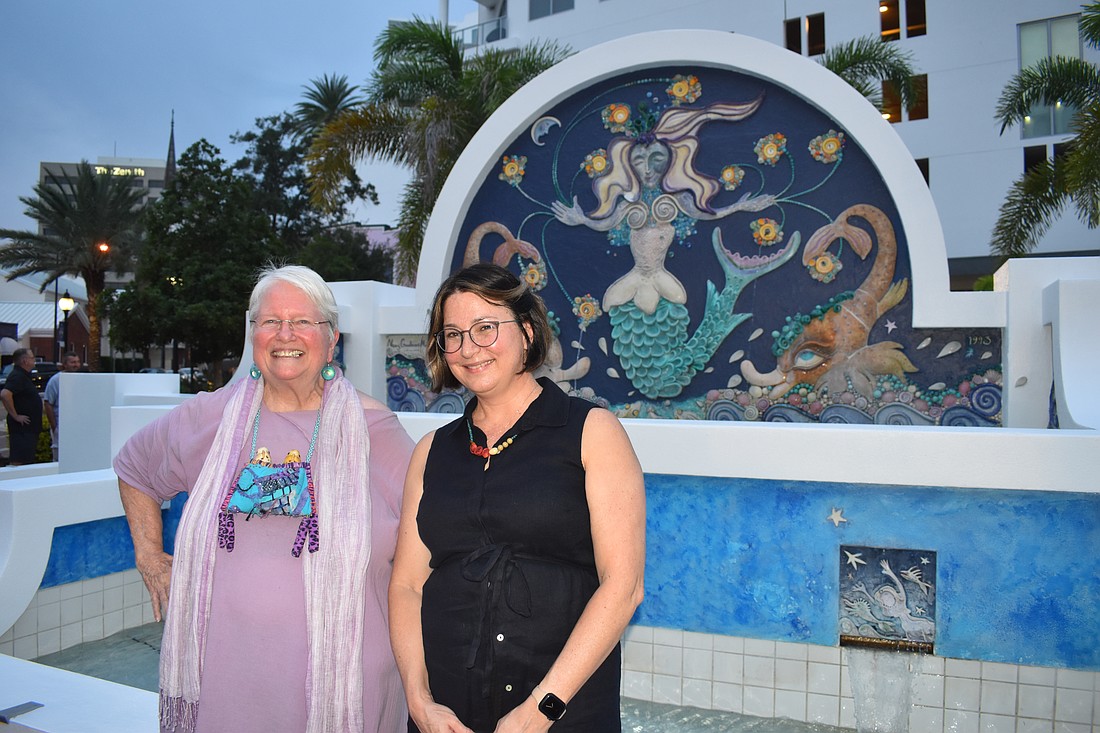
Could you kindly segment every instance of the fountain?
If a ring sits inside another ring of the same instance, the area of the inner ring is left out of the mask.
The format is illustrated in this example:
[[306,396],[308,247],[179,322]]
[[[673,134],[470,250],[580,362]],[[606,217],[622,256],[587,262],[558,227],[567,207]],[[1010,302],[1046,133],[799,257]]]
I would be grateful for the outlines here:
[[855,704],[855,718],[858,733],[907,733],[909,729],[909,713],[911,705],[913,672],[915,667],[915,657],[913,653],[895,650],[852,647],[847,649],[847,660],[852,691]]

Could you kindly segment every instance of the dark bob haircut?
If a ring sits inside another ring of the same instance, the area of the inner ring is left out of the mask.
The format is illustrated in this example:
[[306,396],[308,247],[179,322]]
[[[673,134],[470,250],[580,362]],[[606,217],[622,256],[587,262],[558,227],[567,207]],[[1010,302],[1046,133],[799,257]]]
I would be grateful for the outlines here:
[[[553,337],[545,304],[528,286],[507,269],[494,264],[483,263],[469,266],[453,274],[441,284],[434,298],[430,319],[426,358],[428,368],[431,375],[433,391],[438,392],[445,388],[457,388],[461,385],[449,368],[436,340],[436,334],[442,330],[444,304],[449,297],[458,293],[471,293],[490,303],[508,308],[519,326],[525,342],[526,354],[522,372],[533,372],[544,363]],[[529,326],[532,334],[529,339],[525,326]]]

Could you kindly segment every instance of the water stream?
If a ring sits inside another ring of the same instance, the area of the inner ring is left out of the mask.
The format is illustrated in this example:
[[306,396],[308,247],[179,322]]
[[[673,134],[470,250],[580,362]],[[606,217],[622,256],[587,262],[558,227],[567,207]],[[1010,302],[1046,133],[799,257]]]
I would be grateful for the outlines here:
[[913,665],[916,655],[908,652],[850,647],[846,651],[853,698],[855,719],[858,733],[908,733],[912,694]]

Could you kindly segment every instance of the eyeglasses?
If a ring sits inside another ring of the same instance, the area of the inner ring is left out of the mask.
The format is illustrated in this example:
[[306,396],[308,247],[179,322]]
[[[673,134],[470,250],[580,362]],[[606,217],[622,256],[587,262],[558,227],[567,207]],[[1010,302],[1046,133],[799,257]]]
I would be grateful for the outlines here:
[[313,321],[306,319],[280,319],[271,318],[260,320],[251,320],[250,322],[257,328],[264,331],[275,332],[281,330],[282,324],[286,323],[291,331],[307,331],[329,323],[329,321]]
[[464,336],[468,335],[473,344],[480,347],[490,347],[497,341],[499,334],[499,325],[506,323],[519,323],[515,319],[504,321],[482,321],[475,324],[470,329],[464,330],[449,328],[440,331],[435,334],[435,339],[438,346],[444,353],[455,353],[461,348]]

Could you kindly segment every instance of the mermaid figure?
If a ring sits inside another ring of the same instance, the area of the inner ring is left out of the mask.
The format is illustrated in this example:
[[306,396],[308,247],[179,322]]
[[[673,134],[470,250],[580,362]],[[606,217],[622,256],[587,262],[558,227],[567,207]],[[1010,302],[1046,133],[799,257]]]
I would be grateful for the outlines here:
[[716,227],[711,241],[726,276],[726,286],[720,294],[709,281],[705,313],[694,335],[688,336],[687,292],[682,283],[665,266],[667,252],[679,233],[692,230],[695,221],[716,221],[737,212],[757,212],[776,203],[771,195],[746,196],[727,206],[715,208],[712,201],[723,188],[717,180],[696,170],[700,127],[711,121],[741,121],[755,112],[763,100],[761,96],[747,103],[722,102],[696,109],[675,106],[664,110],[651,129],[615,137],[607,147],[608,171],[592,181],[598,206],[587,215],[574,196],[572,207],[557,201],[550,204],[555,217],[564,224],[609,233],[609,238],[628,241],[634,267],[606,288],[601,305],[611,320],[614,351],[632,383],[648,398],[671,397],[680,393],[733,329],[751,314],[734,314],[732,308],[745,284],[787,261],[798,248],[797,232],[787,247],[770,258],[742,258],[722,248],[720,232]]

